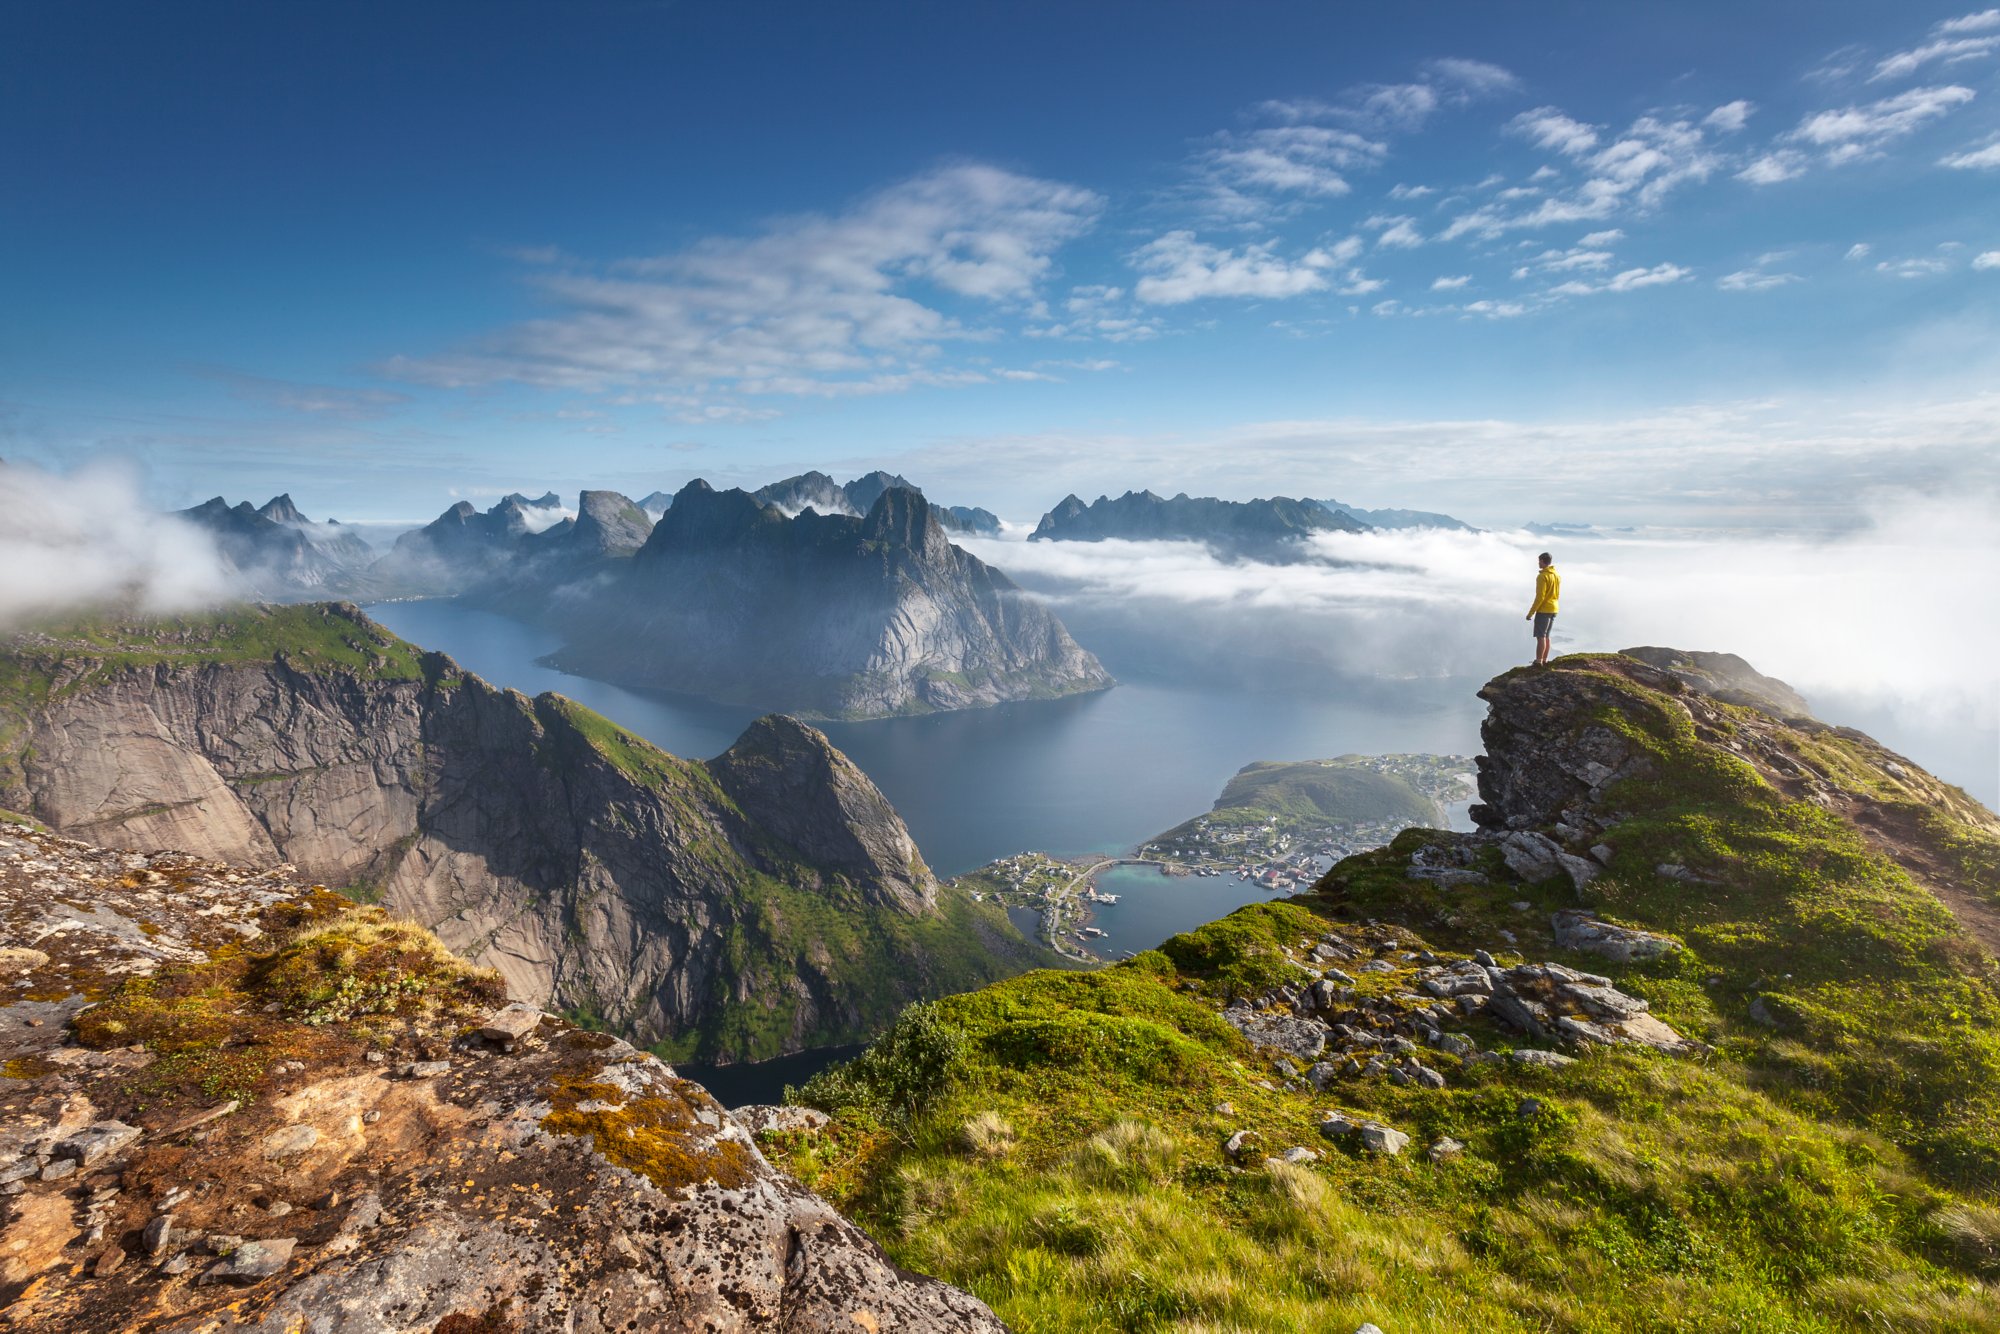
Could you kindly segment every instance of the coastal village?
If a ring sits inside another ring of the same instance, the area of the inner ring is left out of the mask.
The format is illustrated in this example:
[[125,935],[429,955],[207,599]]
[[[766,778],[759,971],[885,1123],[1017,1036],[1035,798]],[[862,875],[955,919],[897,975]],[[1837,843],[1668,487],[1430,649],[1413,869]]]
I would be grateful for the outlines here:
[[[1117,903],[1119,895],[1098,890],[1094,877],[1112,865],[1150,865],[1170,875],[1237,879],[1274,894],[1301,893],[1342,858],[1379,847],[1413,824],[1448,824],[1451,807],[1470,801],[1477,790],[1472,761],[1463,756],[1394,754],[1268,766],[1286,786],[1269,785],[1251,804],[1222,805],[1150,840],[1127,856],[1095,855],[1068,858],[1032,851],[997,860],[957,880],[976,899],[990,899],[1006,907],[1021,927],[1066,958],[1082,964],[1099,961],[1094,948],[1106,933],[1093,923],[1095,907]],[[1368,799],[1328,810],[1292,790],[1317,777],[1314,768],[1371,776]],[[1224,799],[1238,790],[1233,782]]]

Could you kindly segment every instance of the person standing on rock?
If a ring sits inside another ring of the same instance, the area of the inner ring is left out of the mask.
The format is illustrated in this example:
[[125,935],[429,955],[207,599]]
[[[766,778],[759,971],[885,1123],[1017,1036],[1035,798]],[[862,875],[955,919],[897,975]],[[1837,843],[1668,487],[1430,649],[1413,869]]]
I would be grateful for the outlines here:
[[1535,666],[1547,666],[1550,651],[1552,627],[1557,614],[1560,589],[1560,576],[1554,567],[1550,553],[1544,552],[1538,556],[1539,569],[1536,580],[1534,600],[1526,619],[1533,622],[1533,634],[1536,640]]

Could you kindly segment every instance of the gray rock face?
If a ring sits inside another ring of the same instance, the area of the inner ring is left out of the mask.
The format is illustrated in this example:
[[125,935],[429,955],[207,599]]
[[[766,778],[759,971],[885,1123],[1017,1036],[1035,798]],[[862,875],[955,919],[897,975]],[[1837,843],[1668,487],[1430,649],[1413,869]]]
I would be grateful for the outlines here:
[[1471,807],[1472,818],[1484,829],[1503,831],[1549,829],[1596,804],[1610,785],[1627,778],[1650,776],[1654,763],[1615,730],[1599,721],[1584,721],[1603,708],[1624,711],[1635,707],[1628,694],[1574,672],[1538,672],[1505,676],[1487,684],[1478,694],[1490,707],[1481,729],[1484,752],[1477,760],[1481,803]]
[[877,787],[820,732],[783,715],[770,715],[754,723],[736,743],[708,766],[722,788],[750,820],[798,850],[812,862],[851,878],[877,901],[917,914],[935,905],[936,884],[907,829]]
[[[780,1050],[860,1037],[893,1014],[864,1015],[838,970],[851,965],[807,937],[769,939],[767,957],[724,948],[731,929],[759,942],[772,919],[746,889],[836,898],[846,913],[935,917],[938,891],[904,824],[872,784],[817,732],[785,719],[765,719],[711,766],[666,755],[559,698],[496,690],[438,654],[425,657],[420,680],[296,666],[281,653],[273,661],[170,664],[106,672],[74,655],[43,662],[52,684],[88,677],[90,684],[61,689],[34,719],[17,790],[0,770],[0,806],[32,812],[54,828],[124,849],[172,848],[245,865],[288,863],[331,887],[359,886],[433,929],[454,949],[502,971],[511,993],[542,1009],[587,1005],[613,1024],[647,1039],[708,1029],[734,1004],[776,1007],[787,1019]],[[913,998],[1001,977],[1029,964],[1030,948],[1017,938],[989,943],[1021,954],[976,976],[941,978],[922,954],[900,959],[895,981]],[[384,634],[351,606],[325,608],[328,624],[361,642]]]

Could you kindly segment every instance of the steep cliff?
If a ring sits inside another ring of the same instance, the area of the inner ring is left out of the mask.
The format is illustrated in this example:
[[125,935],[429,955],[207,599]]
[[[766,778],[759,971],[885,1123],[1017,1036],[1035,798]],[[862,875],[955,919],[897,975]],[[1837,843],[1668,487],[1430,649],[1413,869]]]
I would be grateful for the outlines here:
[[972,1296],[897,1268],[854,1226],[767,1162],[748,1129],[659,1059],[506,998],[497,977],[453,957],[429,934],[305,884],[285,869],[252,872],[172,854],[117,853],[0,823],[0,962],[8,984],[0,1008],[0,1328],[70,1334],[139,1329],[175,1334],[228,1330],[325,1334],[522,1334],[664,1330],[1000,1334],[1000,1323]]
[[[1660,651],[1569,657],[1488,683],[1478,832],[1407,829],[1386,847],[1341,861],[1308,895],[1249,907],[1095,974],[1034,973],[915,1009],[858,1060],[812,1080],[803,1100],[834,1115],[830,1136],[773,1146],[799,1178],[877,1229],[898,1259],[976,1289],[1015,1327],[1074,1332],[1177,1324],[1285,1334],[1298,1330],[1942,1330],[2000,1331],[2000,818],[1861,734],[1804,718],[1784,689],[1733,658]],[[1750,687],[1771,709],[1731,701]]]
[[866,1036],[909,1001],[999,977],[1044,959],[994,908],[937,888],[900,820],[872,784],[819,734],[788,719],[766,718],[709,765],[668,755],[562,697],[502,691],[388,635],[351,606],[317,603],[163,622],[54,627],[19,636],[0,662],[0,803],[102,844],[135,849],[173,848],[244,864],[294,863],[305,874],[414,916],[468,956],[498,968],[516,994],[614,1028],[680,1056],[753,1058]]
[[551,604],[550,616],[571,641],[555,658],[568,669],[599,677],[821,717],[866,717],[961,708],[1102,689],[1111,679],[1047,609],[1023,594],[1005,575],[952,545],[936,513],[918,492],[894,485],[881,490],[864,516],[788,511],[739,490],[718,492],[698,480],[682,490],[621,577],[579,588]]

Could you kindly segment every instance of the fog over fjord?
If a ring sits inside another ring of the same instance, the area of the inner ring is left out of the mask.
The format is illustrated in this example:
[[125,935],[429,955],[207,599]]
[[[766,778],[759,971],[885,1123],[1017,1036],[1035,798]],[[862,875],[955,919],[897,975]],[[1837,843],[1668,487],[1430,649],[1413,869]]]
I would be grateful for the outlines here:
[[1801,689],[1828,720],[1861,726],[1992,804],[2000,797],[2000,624],[1987,610],[2000,577],[2000,499],[1899,496],[1871,505],[1866,523],[1833,537],[1637,529],[1557,539],[1519,531],[1469,533],[1427,530],[1315,535],[1315,559],[1279,565],[1220,559],[1198,543],[959,541],[1053,605],[1074,633],[1118,673],[1286,690],[1358,689],[1387,679],[1445,676],[1480,680],[1532,656],[1526,613],[1537,551],[1552,550],[1564,582],[1557,651],[1613,650],[1645,643],[1733,652]]

